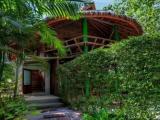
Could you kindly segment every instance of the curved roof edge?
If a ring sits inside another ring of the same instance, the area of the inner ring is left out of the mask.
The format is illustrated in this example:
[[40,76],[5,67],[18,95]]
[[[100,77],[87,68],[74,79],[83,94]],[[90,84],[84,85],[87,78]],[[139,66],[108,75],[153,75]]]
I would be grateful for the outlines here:
[[[115,22],[113,21],[118,21],[118,22],[119,25],[124,24],[122,25],[126,24],[129,28],[130,27],[134,28],[135,32],[135,35],[142,35],[143,33],[142,27],[141,26],[135,19],[128,17],[124,15],[116,15],[114,12],[110,11],[104,11],[94,10],[90,10],[88,11],[83,11],[84,15],[81,16],[82,19],[83,17],[90,18],[101,18],[110,19],[108,20]],[[48,25],[50,26],[54,26],[54,25],[57,21],[58,23],[62,21],[69,20],[68,18],[60,17],[56,18],[47,20]]]

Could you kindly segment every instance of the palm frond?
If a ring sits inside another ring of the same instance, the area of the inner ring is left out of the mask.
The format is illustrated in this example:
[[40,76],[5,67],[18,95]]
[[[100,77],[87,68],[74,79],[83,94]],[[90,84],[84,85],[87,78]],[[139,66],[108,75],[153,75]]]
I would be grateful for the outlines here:
[[36,63],[29,64],[29,66],[34,68],[35,66],[37,70],[37,68],[40,70],[46,71],[50,68],[49,67],[47,60],[44,59],[40,57],[32,55],[28,56],[29,57],[25,60],[31,60],[35,62]]
[[60,55],[65,55],[65,49],[63,44],[61,40],[59,40],[56,36],[56,32],[52,29],[47,26],[49,25],[42,23],[44,24],[41,24],[39,31],[40,32],[41,40],[44,44],[45,43],[50,46],[54,46],[54,48],[58,50]]
[[17,53],[17,51],[10,47],[6,46],[4,46],[0,44],[0,51],[6,52],[9,53]]
[[8,26],[15,28],[13,29],[21,30],[23,26],[22,27],[22,23],[19,22],[21,21],[15,20],[12,18],[8,16],[2,16],[2,18],[4,21],[4,22],[8,24]]
[[46,16],[53,17],[67,17],[71,19],[75,19],[79,18],[79,14],[78,13],[81,6],[81,4],[76,3],[72,1],[58,0],[6,0],[4,1],[0,1],[0,12],[4,11],[5,13],[6,14],[11,16],[16,14],[17,17],[21,19],[24,19],[26,15],[28,15],[32,13],[36,15],[36,14],[42,17]]
[[17,47],[16,49],[19,50],[23,50],[31,41],[35,41],[35,35],[34,37],[36,31],[39,31],[41,37],[41,41],[51,46],[54,46],[54,48],[58,49],[59,53],[61,54],[65,54],[65,50],[63,46],[63,44],[56,36],[56,35],[55,31],[47,26],[45,22],[42,22],[44,18],[44,17],[48,16],[49,17],[65,17],[69,19],[78,19],[81,15],[79,12],[79,7],[80,9],[81,5],[69,0],[0,0],[0,20],[1,24],[0,25],[1,29],[0,34],[0,44],[5,45],[9,45],[9,43],[16,43]]
[[48,5],[48,7],[46,7],[47,12],[48,11],[46,15],[50,16],[51,17],[67,17],[69,19],[78,19],[81,15],[79,12],[79,10],[81,6],[81,4],[78,4],[74,2],[69,2],[69,1],[67,2],[56,2]]

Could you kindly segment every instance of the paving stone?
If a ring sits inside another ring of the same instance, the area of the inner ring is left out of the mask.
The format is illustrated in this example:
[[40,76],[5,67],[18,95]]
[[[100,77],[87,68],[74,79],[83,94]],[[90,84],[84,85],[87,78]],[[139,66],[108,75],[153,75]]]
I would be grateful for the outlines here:
[[35,116],[28,116],[27,119],[30,120],[81,120],[81,112],[76,111],[66,108],[59,108],[53,111],[49,111],[43,112],[39,115]]
[[77,111],[72,110],[68,108],[61,108],[65,105],[61,102],[61,99],[59,97],[51,95],[47,95],[42,93],[38,94],[37,93],[33,94],[34,93],[27,95],[25,95],[25,98],[26,100],[29,104],[30,108],[34,107],[41,110],[41,113],[38,115],[37,116],[29,115],[26,116],[27,120],[81,120],[80,115],[81,117],[81,113]]

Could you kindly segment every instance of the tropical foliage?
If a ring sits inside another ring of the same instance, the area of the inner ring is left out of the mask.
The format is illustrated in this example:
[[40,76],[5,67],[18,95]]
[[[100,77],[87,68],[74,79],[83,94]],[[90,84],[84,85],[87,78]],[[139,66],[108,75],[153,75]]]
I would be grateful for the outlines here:
[[1,101],[0,110],[0,119],[3,120],[17,120],[15,119],[23,120],[25,115],[28,111],[27,105],[24,99],[20,97],[18,97],[14,99],[12,98],[6,99],[6,98]]
[[12,120],[19,116],[23,116],[23,115],[28,112],[26,111],[28,110],[25,102],[23,98],[19,97],[13,98],[12,95],[13,97],[13,92],[15,85],[14,83],[15,79],[14,81],[15,72],[14,74],[15,64],[13,63],[9,63],[11,64],[5,64],[4,66],[4,70],[3,75],[5,79],[2,79],[1,83],[0,81],[0,120]]
[[[29,58],[35,59],[39,62],[44,63],[44,61],[42,61],[37,57],[33,57],[33,54],[37,47],[37,42],[36,40],[38,36],[41,42],[48,45],[53,46],[58,49],[59,53],[64,53],[64,49],[62,44],[56,36],[56,34],[54,30],[48,27],[47,22],[46,24],[47,19],[59,17],[66,17],[74,20],[79,18],[80,14],[78,10],[80,6],[76,3],[68,1],[62,0],[5,0],[1,0],[0,3],[0,104],[0,119],[5,120],[9,119],[13,120],[17,116],[22,115],[26,108],[22,99],[17,97],[18,79],[18,73],[19,69],[23,62],[27,58],[26,56],[30,55]],[[14,60],[11,62],[7,59],[9,55],[16,56]],[[13,92],[15,97],[13,99]],[[14,63],[12,67],[12,62]],[[16,71],[16,76],[15,74]]]
[[117,14],[119,14],[129,16],[135,18],[141,24],[143,28],[146,33],[160,32],[160,1],[158,0],[121,0],[112,5],[110,5],[104,8],[104,10],[109,10],[113,11]]
[[[109,113],[117,116],[117,111],[126,119],[141,119],[145,120],[149,119],[153,119],[160,110],[160,90],[159,77],[160,49],[160,35],[146,35],[138,37],[132,37],[127,40],[122,41],[111,46],[111,48],[103,49],[99,49],[89,53],[83,55],[68,63],[61,65],[58,70],[59,82],[60,93],[63,98],[70,103],[73,108],[78,109],[91,114],[99,114],[101,108],[107,109]],[[85,83],[86,79],[90,81],[90,97],[84,97],[85,87]],[[106,120],[105,118],[100,120]]]
[[[39,0],[35,1],[31,0],[6,0],[4,1],[0,1],[0,23],[1,21],[0,28],[0,58],[1,62],[0,63],[0,80],[4,79],[3,78],[4,62],[6,55],[8,52],[16,55],[17,58],[16,63],[17,68],[16,70],[17,72],[21,64],[24,59],[24,53],[29,53],[29,55],[32,51],[27,48],[29,47],[30,49],[31,45],[31,41],[33,46],[35,42],[35,33],[37,33],[40,37],[42,42],[53,46],[58,49],[61,53],[65,53],[61,42],[56,37],[56,33],[48,27],[44,20],[44,16],[48,16],[49,18],[54,17],[67,17],[71,19],[77,19],[80,15],[77,13],[80,6],[72,2],[60,0]],[[18,80],[17,82],[18,72],[16,75],[15,93],[16,95],[17,85]],[[14,44],[14,47],[11,46]]]
[[[51,40],[50,36],[55,34],[53,30],[48,32],[47,30],[50,30],[50,28],[46,27],[43,26],[46,25],[44,20],[43,20],[46,15],[48,18],[52,18],[52,17],[67,17],[72,19],[78,19],[79,16],[79,14],[76,13],[78,12],[79,9],[79,6],[78,5],[73,3],[73,2],[66,2],[62,0],[37,0],[37,1],[33,1],[33,0],[6,0],[6,1],[0,1],[0,21],[1,21],[1,33],[4,33],[1,35],[1,42],[3,38],[3,41],[5,41],[9,39],[10,41],[9,42],[16,42],[15,40],[18,40],[17,44],[20,43],[20,40],[23,40],[25,37],[24,35],[25,35],[25,33],[30,33],[31,36],[31,32],[35,32],[35,31],[37,32],[38,30],[41,37],[46,39],[42,39],[43,41],[48,42],[49,40]],[[24,38],[18,38],[18,39],[11,39],[12,38],[18,37],[19,35],[23,35],[24,36]],[[49,42],[49,45],[53,45],[54,42],[56,42],[56,39],[54,41],[52,37],[52,41]],[[29,36],[27,38],[30,38]],[[48,38],[48,41],[46,40]],[[46,37],[43,36],[46,36]],[[1,44],[3,45],[2,43]]]

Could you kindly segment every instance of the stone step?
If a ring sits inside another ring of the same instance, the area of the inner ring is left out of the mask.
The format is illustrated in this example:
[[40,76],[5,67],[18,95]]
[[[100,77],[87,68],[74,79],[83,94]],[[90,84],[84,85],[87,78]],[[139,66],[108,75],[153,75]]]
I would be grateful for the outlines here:
[[53,109],[57,108],[64,107],[64,105],[62,101],[59,97],[51,95],[47,95],[43,93],[33,93],[31,94],[25,95],[25,99],[28,103],[30,108],[43,109]]
[[26,101],[30,104],[44,103],[50,103],[61,102],[62,101],[59,97],[53,96],[31,96],[28,98],[26,98]]
[[55,102],[53,103],[41,103],[33,104],[29,104],[29,108],[30,107],[38,109],[44,109],[55,108],[59,108],[64,107],[64,104],[60,102]]

